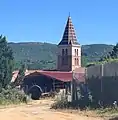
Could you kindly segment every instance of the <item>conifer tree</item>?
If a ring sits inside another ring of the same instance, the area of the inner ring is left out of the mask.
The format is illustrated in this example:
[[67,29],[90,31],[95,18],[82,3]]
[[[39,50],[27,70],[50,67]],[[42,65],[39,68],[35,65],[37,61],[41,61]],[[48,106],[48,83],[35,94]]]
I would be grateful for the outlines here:
[[8,46],[8,44],[6,40],[6,39],[5,35],[4,38],[1,34],[0,39],[0,88],[5,88],[10,82],[12,77],[13,67],[13,59],[14,61],[12,49]]

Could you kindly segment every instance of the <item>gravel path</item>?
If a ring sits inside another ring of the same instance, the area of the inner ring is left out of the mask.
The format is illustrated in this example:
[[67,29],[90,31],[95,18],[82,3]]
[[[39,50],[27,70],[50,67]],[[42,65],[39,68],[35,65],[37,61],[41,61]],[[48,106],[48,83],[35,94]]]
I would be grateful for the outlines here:
[[101,118],[89,117],[77,114],[76,113],[62,112],[55,111],[50,109],[50,106],[52,102],[51,100],[38,100],[40,101],[36,101],[29,105],[23,105],[15,107],[12,107],[14,106],[8,108],[0,109],[0,119],[3,120],[102,120]]

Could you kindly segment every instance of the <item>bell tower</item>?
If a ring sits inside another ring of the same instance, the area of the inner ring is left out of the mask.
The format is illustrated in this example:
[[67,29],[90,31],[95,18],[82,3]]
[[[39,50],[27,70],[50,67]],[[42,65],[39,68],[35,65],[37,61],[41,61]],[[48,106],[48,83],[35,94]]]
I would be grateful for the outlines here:
[[77,42],[77,38],[75,32],[74,27],[72,23],[71,17],[69,15],[66,25],[62,39],[58,45],[58,53],[57,58],[58,56],[57,66],[57,70],[60,71],[72,71],[76,69],[77,68],[81,67],[81,47],[79,43]]

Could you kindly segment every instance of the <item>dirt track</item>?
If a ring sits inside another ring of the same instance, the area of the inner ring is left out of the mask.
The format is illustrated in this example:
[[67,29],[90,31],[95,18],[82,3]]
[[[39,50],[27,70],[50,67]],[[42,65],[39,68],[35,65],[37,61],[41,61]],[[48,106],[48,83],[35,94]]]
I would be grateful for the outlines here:
[[15,107],[11,107],[2,109],[0,109],[0,119],[3,120],[103,120],[99,118],[98,118],[83,116],[78,114],[72,113],[62,112],[58,112],[50,109],[50,104],[53,102],[50,100],[38,100],[40,101],[36,101],[36,102],[29,105],[24,105]]

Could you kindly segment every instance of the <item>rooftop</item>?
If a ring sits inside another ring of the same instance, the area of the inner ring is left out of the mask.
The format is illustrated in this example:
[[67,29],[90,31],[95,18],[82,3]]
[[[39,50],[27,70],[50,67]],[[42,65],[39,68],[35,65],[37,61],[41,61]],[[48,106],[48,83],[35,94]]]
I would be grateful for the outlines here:
[[59,44],[60,45],[66,45],[70,44],[70,45],[74,44],[79,45],[78,41],[77,43],[77,38],[75,32],[74,27],[72,23],[71,17],[69,15],[66,25],[62,39]]
[[[72,81],[73,73],[72,71],[68,72],[56,71],[49,71],[35,70],[26,70],[25,75],[26,77],[33,76],[43,75],[49,77],[56,79],[61,81],[66,82]],[[80,81],[85,81],[85,75],[84,77],[85,73],[85,68],[77,68],[74,72],[74,77]],[[12,82],[15,81],[16,78],[18,74],[18,71],[14,71],[13,73]]]

